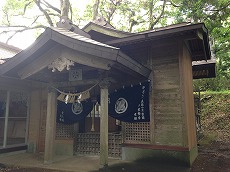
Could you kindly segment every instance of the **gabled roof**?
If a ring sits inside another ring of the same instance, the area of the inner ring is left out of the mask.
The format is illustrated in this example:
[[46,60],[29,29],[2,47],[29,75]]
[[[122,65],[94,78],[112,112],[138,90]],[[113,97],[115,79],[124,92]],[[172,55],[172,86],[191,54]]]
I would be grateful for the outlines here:
[[183,24],[178,24],[172,25],[165,27],[160,28],[142,32],[138,33],[138,34],[125,37],[108,41],[104,42],[107,44],[114,46],[119,47],[141,43],[153,40],[157,40],[170,37],[184,37],[192,56],[192,60],[194,61],[207,60],[211,59],[211,55],[209,43],[208,32],[204,24],[205,23],[190,24],[192,23],[181,23]]
[[106,21],[103,17],[98,17],[93,21],[92,22],[98,25],[113,29],[114,29],[116,28],[109,23],[107,22]]
[[83,36],[89,38],[90,38],[90,35],[85,32],[78,27],[77,25],[73,24],[71,20],[66,16],[61,16],[60,21],[56,23],[57,27],[59,28],[63,28],[70,31]]
[[[150,41],[158,40],[166,38],[173,37],[176,39],[176,37],[184,37],[184,40],[187,45],[192,56],[193,64],[193,73],[194,79],[201,78],[208,78],[216,76],[216,71],[215,67],[216,61],[211,59],[211,55],[209,43],[208,32],[204,24],[202,23],[195,24],[187,23],[183,23],[166,26],[167,27],[156,28],[152,30],[145,31],[134,34],[124,36],[119,38],[111,37],[110,40],[104,41],[103,34],[108,29],[104,26],[100,26],[90,23],[85,27],[86,31],[88,29],[91,35],[95,36],[98,29],[100,27],[100,31],[102,34],[97,36],[99,41],[103,41],[107,44],[125,49],[128,47],[138,47],[143,46],[145,42],[150,42],[150,44],[154,44]],[[117,30],[113,32],[121,32]]]
[[122,38],[133,35],[136,35],[136,33],[131,33],[118,30],[117,31],[114,27],[107,23],[103,22],[97,22],[93,21],[91,22],[90,22],[85,26],[81,29],[84,31],[88,33],[91,37],[93,39],[98,41],[103,42],[116,39],[118,38]]
[[0,59],[6,59],[10,58],[16,54],[21,51],[21,49],[11,45],[1,42],[0,43]]
[[[59,46],[66,47],[66,50],[73,50],[72,53],[78,53],[73,57],[72,55],[71,60],[79,62],[78,58],[81,58],[80,62],[84,65],[93,65],[92,60],[96,63],[99,60],[105,61],[108,66],[104,67],[108,69],[114,66],[120,66],[135,73],[147,78],[150,72],[150,70],[144,66],[134,60],[120,51],[120,49],[112,46],[101,43],[85,37],[64,29],[56,28],[47,28],[37,39],[31,46],[17,54],[11,59],[5,63],[0,67],[0,75],[6,75],[15,70],[20,74],[22,79],[26,78],[32,75],[48,66],[54,59],[59,57],[52,57],[56,50],[54,48]],[[43,57],[43,54],[47,54],[45,53],[48,52],[46,57]]]

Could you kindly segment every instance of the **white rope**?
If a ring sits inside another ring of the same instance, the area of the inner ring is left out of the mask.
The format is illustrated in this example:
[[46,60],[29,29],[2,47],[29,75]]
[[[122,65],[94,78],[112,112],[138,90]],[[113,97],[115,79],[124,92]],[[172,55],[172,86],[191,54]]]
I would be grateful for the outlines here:
[[64,92],[53,86],[50,86],[53,88],[58,92],[61,94],[57,97],[57,99],[66,103],[66,104],[69,103],[73,103],[77,101],[82,101],[87,99],[90,98],[90,90],[91,90],[99,84],[101,82],[99,82],[97,83],[88,89],[84,91],[77,93],[70,93]]

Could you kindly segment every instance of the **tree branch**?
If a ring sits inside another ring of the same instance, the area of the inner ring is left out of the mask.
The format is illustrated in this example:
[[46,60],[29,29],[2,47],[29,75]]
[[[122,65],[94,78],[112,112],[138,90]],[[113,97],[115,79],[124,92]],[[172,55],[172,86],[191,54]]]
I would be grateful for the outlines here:
[[40,0],[34,0],[35,4],[37,5],[39,9],[45,16],[50,26],[54,26],[52,21],[49,15],[46,11],[47,10],[45,10],[42,8],[40,2],[41,4]]
[[49,3],[45,0],[43,0],[44,4],[46,4],[47,7],[52,9],[58,13],[61,14],[61,10],[55,7]]
[[33,0],[29,2],[24,5],[23,11],[22,15],[20,12],[17,14],[12,14],[12,16],[24,16],[26,12],[28,6],[32,3],[33,3]]
[[3,11],[4,15],[5,13],[7,23],[10,25],[10,21],[7,11]]
[[27,7],[34,1],[29,1],[31,2],[26,3],[23,10],[23,14],[21,15],[25,15],[26,9],[27,11]]
[[33,27],[21,26],[11,26],[9,27],[16,28],[23,28],[21,29],[17,29],[13,30],[3,31],[0,33],[1,34],[7,33],[14,32],[11,36],[9,36],[6,42],[7,44],[16,34],[21,33],[25,31],[30,30],[41,28],[46,29],[46,27],[42,25],[38,25]]
[[207,11],[213,11],[217,12],[221,11],[230,6],[230,2],[228,3],[222,7],[218,9],[214,9],[212,10],[207,8],[203,10]]
[[70,13],[70,19],[72,22],[73,12],[72,5],[70,3],[69,7]]
[[32,25],[37,21],[40,16],[41,18],[41,15],[37,16],[36,17],[32,23],[30,24]]
[[156,25],[156,23],[158,23],[161,18],[162,17],[164,13],[167,0],[164,0],[161,12],[158,17],[156,17],[155,21],[152,23],[150,23],[150,28],[148,29],[153,29],[154,25]]
[[170,5],[171,5],[178,8],[179,7],[181,7],[181,5],[178,5],[171,0],[169,0]]

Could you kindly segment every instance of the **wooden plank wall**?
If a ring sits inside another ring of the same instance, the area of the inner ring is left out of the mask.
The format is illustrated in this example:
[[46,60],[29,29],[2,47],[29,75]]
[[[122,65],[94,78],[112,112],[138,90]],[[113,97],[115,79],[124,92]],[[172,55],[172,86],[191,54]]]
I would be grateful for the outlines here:
[[31,101],[29,115],[29,125],[28,142],[29,144],[33,144],[36,152],[44,152],[45,138],[45,130],[46,122],[47,96],[47,90],[43,89],[36,89],[32,91],[31,96]]
[[153,69],[151,78],[152,80],[152,98],[151,96],[152,110],[151,119],[154,123],[151,128],[152,136],[152,144],[160,145],[183,146],[183,137],[182,133],[183,129],[183,122],[181,104],[180,81],[178,52],[179,48],[175,42],[171,42],[173,43],[164,46],[158,47],[153,47],[151,52],[152,62],[152,69]]
[[183,117],[184,129],[183,133],[184,141],[185,146],[189,146],[187,147],[192,148],[197,144],[196,135],[195,117],[194,106],[193,86],[192,65],[192,59],[188,50],[185,44],[181,42],[180,44],[181,46],[179,53],[180,69],[180,78],[181,82],[180,87],[181,85],[182,105]]

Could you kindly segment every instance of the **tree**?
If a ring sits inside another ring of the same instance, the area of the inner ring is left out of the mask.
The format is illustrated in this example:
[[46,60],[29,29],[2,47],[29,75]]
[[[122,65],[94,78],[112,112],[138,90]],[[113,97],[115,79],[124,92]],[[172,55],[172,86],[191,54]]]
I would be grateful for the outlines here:
[[[163,23],[162,21],[166,21],[164,18],[164,14],[165,14],[172,9],[165,7],[169,5],[172,5],[171,0],[143,0],[139,1],[129,0],[92,0],[90,4],[87,6],[84,17],[77,14],[73,17],[73,15],[76,10],[77,9],[73,9],[70,0],[59,0],[59,6],[55,5],[48,0],[23,0],[19,1],[15,0],[7,0],[5,5],[3,9],[4,15],[4,26],[10,28],[10,29],[4,31],[4,33],[11,33],[8,40],[15,36],[18,33],[26,31],[32,29],[43,29],[49,26],[54,26],[59,21],[61,16],[67,16],[75,23],[79,25],[83,20],[95,20],[97,16],[103,17],[109,24],[111,24],[117,28],[126,31],[133,32],[140,31],[148,29],[153,29],[154,26],[161,22],[161,26]],[[17,18],[23,17],[24,23],[19,25]],[[164,22],[165,26],[168,23]]]
[[[149,29],[153,29],[156,25],[160,23],[160,27],[164,23],[165,26],[168,22],[162,22],[165,18],[165,14],[170,12],[175,5],[171,0],[143,0],[139,1],[127,0],[100,0],[102,1],[95,0],[93,4],[89,4],[86,11],[87,16],[93,16],[94,20],[96,15],[102,17],[110,24],[114,25],[118,29],[125,31],[134,32],[141,31]],[[94,9],[93,14],[91,9]]]
[[95,2],[93,6],[93,18],[91,19],[96,20],[97,17],[99,16],[98,11],[100,3],[100,0],[95,0]]
[[[212,47],[217,59],[217,67],[218,71],[217,82],[221,82],[225,79],[230,81],[230,44],[229,40],[230,34],[230,4],[229,0],[91,0],[86,9],[83,16],[79,14],[77,10],[71,6],[71,0],[59,0],[59,5],[53,5],[54,1],[48,0],[6,0],[6,3],[3,9],[4,16],[2,25],[7,28],[2,33],[9,33],[8,40],[15,36],[18,33],[32,29],[36,29],[37,32],[42,33],[39,29],[43,29],[49,26],[54,26],[59,21],[61,16],[68,16],[75,24],[80,25],[84,21],[90,22],[89,21],[94,20],[98,17],[102,17],[110,24],[117,28],[115,29],[132,32],[137,32],[171,24],[172,23],[190,22],[195,23],[200,22],[204,22],[209,31],[209,35],[212,37],[213,47]],[[79,0],[78,3],[80,3],[85,0]],[[17,21],[20,17],[20,23]]]
[[204,22],[207,28],[208,28],[209,34],[211,38],[213,52],[217,59],[217,77],[214,79],[207,79],[204,81],[196,81],[196,85],[200,85],[200,87],[204,87],[208,89],[215,90],[225,89],[229,88],[230,80],[230,40],[229,42],[230,36],[230,2],[227,0],[183,0],[181,4],[174,15],[176,22],[181,22],[189,20],[194,23],[200,22]]
[[[71,18],[72,18],[72,8],[69,0],[60,0],[60,5],[61,6],[57,7],[49,3],[48,1],[44,0],[23,0],[19,1],[13,0],[7,0],[5,5],[2,10],[4,14],[3,21],[3,25],[9,28],[1,33],[6,33],[10,34],[7,41],[8,41],[18,33],[33,29],[44,29],[48,26],[55,26],[55,23],[59,20],[61,16],[67,16]],[[18,22],[19,17],[22,22]],[[33,12],[36,11],[36,13]]]

